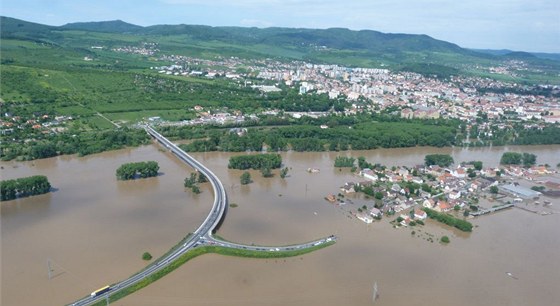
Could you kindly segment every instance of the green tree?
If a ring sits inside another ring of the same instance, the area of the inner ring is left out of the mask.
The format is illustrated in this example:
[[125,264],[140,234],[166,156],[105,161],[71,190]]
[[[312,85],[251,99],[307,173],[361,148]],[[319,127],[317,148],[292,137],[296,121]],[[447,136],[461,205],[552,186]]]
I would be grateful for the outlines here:
[[244,185],[248,184],[252,182],[250,173],[246,171],[240,176],[240,182],[243,186]]
[[483,166],[483,162],[481,161],[474,161],[473,163],[474,169],[479,171],[482,170]]
[[198,172],[198,183],[203,183],[208,182],[208,178],[203,174],[204,173]]
[[281,178],[285,178],[287,176],[288,172],[288,168],[287,167],[283,168],[280,172],[280,176]]
[[191,191],[195,194],[200,194],[201,192],[200,188],[196,185],[194,185],[191,187]]
[[335,156],[335,161],[334,166],[337,167],[352,167],[354,166],[355,158],[351,157],[337,156],[336,158]]
[[491,192],[489,193],[496,194],[500,191],[499,190],[497,186],[491,186],[489,190]]
[[504,164],[511,165],[511,164],[518,165],[522,164],[523,160],[523,156],[521,153],[513,152],[506,152],[502,154],[502,156],[500,160],[500,164]]
[[184,183],[184,187],[188,188],[192,188],[192,186],[194,186],[197,180],[197,174],[195,173],[191,173],[189,177],[185,178]]
[[262,169],[261,167],[261,172],[262,176],[266,178],[273,177],[273,174],[270,168],[271,167],[265,166]]
[[142,256],[142,259],[146,261],[148,261],[152,259],[153,258],[151,254],[148,252],[144,252]]
[[536,158],[537,158],[535,154],[527,153],[523,153],[523,165],[526,167],[530,167],[536,164]]
[[440,241],[445,244],[449,243],[450,241],[449,237],[448,236],[445,236],[441,237]]

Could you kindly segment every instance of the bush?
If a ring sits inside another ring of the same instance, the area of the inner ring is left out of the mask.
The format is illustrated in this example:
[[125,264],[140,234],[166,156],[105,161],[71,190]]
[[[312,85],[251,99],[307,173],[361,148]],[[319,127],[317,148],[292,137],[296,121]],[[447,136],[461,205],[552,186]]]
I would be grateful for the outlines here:
[[450,242],[450,240],[448,236],[444,236],[440,239],[441,243],[442,243],[446,244]]
[[240,182],[243,186],[244,185],[248,184],[252,182],[250,173],[246,171],[240,176]]
[[152,259],[152,255],[148,252],[144,252],[142,256],[142,259],[148,261]]

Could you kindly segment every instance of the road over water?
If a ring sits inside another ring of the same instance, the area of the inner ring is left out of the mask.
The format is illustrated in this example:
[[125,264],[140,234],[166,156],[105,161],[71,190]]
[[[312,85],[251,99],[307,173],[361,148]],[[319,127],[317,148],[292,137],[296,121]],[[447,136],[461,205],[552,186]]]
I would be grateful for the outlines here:
[[207,177],[212,186],[214,194],[214,202],[211,210],[204,221],[192,235],[188,236],[182,245],[164,257],[159,259],[155,264],[150,266],[138,273],[124,280],[109,286],[104,293],[93,294],[76,301],[70,305],[80,306],[93,304],[101,300],[108,299],[110,295],[136,284],[156,272],[167,266],[171,263],[190,250],[201,245],[216,245],[231,248],[267,252],[276,252],[300,250],[313,247],[336,240],[336,237],[332,235],[326,238],[321,239],[301,244],[285,246],[267,246],[245,245],[219,240],[212,236],[213,233],[218,227],[225,215],[228,205],[228,201],[224,186],[218,178],[213,172],[149,126],[144,126],[147,133],[168,149],[180,159]]

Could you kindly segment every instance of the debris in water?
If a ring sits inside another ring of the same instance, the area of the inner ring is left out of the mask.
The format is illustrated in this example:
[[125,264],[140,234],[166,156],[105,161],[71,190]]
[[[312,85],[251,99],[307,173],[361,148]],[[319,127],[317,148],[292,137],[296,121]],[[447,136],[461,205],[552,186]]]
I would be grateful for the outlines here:
[[511,272],[506,272],[507,275],[514,279],[518,280],[518,278],[514,276]]

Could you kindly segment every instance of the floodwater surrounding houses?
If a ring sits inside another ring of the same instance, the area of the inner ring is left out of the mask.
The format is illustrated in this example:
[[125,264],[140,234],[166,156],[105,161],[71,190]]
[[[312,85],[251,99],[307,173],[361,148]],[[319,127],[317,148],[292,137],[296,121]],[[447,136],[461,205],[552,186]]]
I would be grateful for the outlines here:
[[[450,244],[431,243],[402,230],[393,229],[386,220],[369,224],[350,218],[324,200],[325,194],[355,178],[349,171],[340,171],[332,166],[337,155],[365,156],[368,161],[389,166],[421,164],[425,155],[434,153],[451,154],[456,162],[480,160],[487,166],[497,166],[501,154],[506,151],[536,153],[538,163],[558,164],[560,146],[533,146],[466,149],[456,148],[428,148],[384,149],[358,152],[282,153],[284,164],[291,169],[287,178],[262,178],[258,171],[251,172],[254,183],[244,186],[239,185],[240,171],[226,169],[230,153],[199,153],[193,154],[218,175],[226,187],[230,201],[239,205],[230,209],[219,234],[228,240],[267,245],[297,243],[333,234],[341,237],[334,246],[301,257],[271,260],[239,258],[210,255],[199,257],[146,288],[118,302],[119,305],[330,305],[371,305],[373,283],[379,284],[378,305],[400,305],[413,301],[417,305],[552,305],[560,299],[560,293],[555,289],[560,282],[560,272],[554,268],[560,255],[559,214],[542,216],[517,209],[511,209],[474,219],[474,231],[466,234],[427,219],[424,229],[437,237],[447,235],[452,239]],[[21,163],[2,163],[2,178],[12,178],[38,174],[46,174],[56,190],[50,194],[1,203],[1,236],[2,240],[1,305],[59,305],[67,303],[136,272],[146,264],[140,259],[143,252],[148,251],[157,258],[189,232],[196,228],[211,207],[212,199],[211,188],[201,184],[202,194],[194,195],[183,188],[183,180],[192,170],[155,146],[108,152],[82,158],[67,156]],[[161,176],[144,180],[122,182],[115,180],[115,170],[122,162],[156,160],[160,165]],[[52,278],[48,279],[47,260],[52,263]],[[317,173],[308,173],[307,168],[319,169]],[[557,199],[552,206],[560,207]]]

